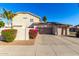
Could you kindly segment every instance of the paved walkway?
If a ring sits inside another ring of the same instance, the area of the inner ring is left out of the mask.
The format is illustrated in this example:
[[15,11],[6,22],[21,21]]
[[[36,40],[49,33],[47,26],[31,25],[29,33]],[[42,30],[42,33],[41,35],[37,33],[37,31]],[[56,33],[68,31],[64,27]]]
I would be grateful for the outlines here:
[[35,45],[26,46],[28,45],[24,46],[12,46],[14,45],[10,46],[6,46],[4,45],[2,46],[1,44],[0,49],[0,55],[17,56],[15,55],[22,56],[79,56],[79,38],[75,38],[71,37],[61,36],[47,35],[39,35],[36,40]]

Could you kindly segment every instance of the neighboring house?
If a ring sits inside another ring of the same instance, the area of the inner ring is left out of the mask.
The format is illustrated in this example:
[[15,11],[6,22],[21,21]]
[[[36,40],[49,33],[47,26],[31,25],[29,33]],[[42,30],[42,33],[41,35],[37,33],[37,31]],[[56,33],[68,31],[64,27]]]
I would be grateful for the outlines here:
[[61,35],[69,35],[69,29],[70,25],[63,24],[54,22],[48,22],[46,23],[38,23],[34,24],[34,26],[39,28],[39,34],[48,34]]
[[70,27],[70,30],[71,32],[75,32],[79,31],[79,25],[74,26]]
[[76,29],[76,31],[79,31],[79,25],[74,26]]

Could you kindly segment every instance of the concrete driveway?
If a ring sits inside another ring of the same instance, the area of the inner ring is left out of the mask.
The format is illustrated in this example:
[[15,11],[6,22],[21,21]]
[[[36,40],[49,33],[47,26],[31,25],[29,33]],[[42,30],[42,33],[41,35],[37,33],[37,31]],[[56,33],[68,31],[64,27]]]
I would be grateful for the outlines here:
[[79,38],[75,38],[71,37],[61,36],[47,35],[38,35],[37,39],[36,40],[35,45],[27,46],[28,45],[24,46],[23,45],[21,46],[12,46],[14,45],[8,46],[4,46],[6,45],[0,46],[0,55],[4,55],[7,56],[5,55],[10,56],[78,56],[79,54]]

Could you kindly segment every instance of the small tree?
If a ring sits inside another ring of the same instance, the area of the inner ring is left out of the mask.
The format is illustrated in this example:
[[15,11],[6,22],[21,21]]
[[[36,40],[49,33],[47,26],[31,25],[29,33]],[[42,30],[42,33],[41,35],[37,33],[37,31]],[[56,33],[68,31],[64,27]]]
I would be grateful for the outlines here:
[[3,8],[4,13],[3,14],[3,18],[7,18],[8,22],[8,26],[9,24],[10,20],[11,22],[11,29],[12,27],[12,21],[13,15],[12,11],[8,11],[4,9]]
[[43,22],[46,23],[47,21],[47,17],[45,15],[43,18]]
[[4,27],[5,23],[2,21],[0,21],[0,28],[3,27]]

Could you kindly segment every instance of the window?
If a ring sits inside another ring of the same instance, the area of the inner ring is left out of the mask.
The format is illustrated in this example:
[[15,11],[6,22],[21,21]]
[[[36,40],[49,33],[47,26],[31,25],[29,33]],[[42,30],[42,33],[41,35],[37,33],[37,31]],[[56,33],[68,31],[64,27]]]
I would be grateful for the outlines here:
[[27,17],[23,17],[23,19],[27,19]]
[[30,22],[33,22],[33,19],[30,19]]

